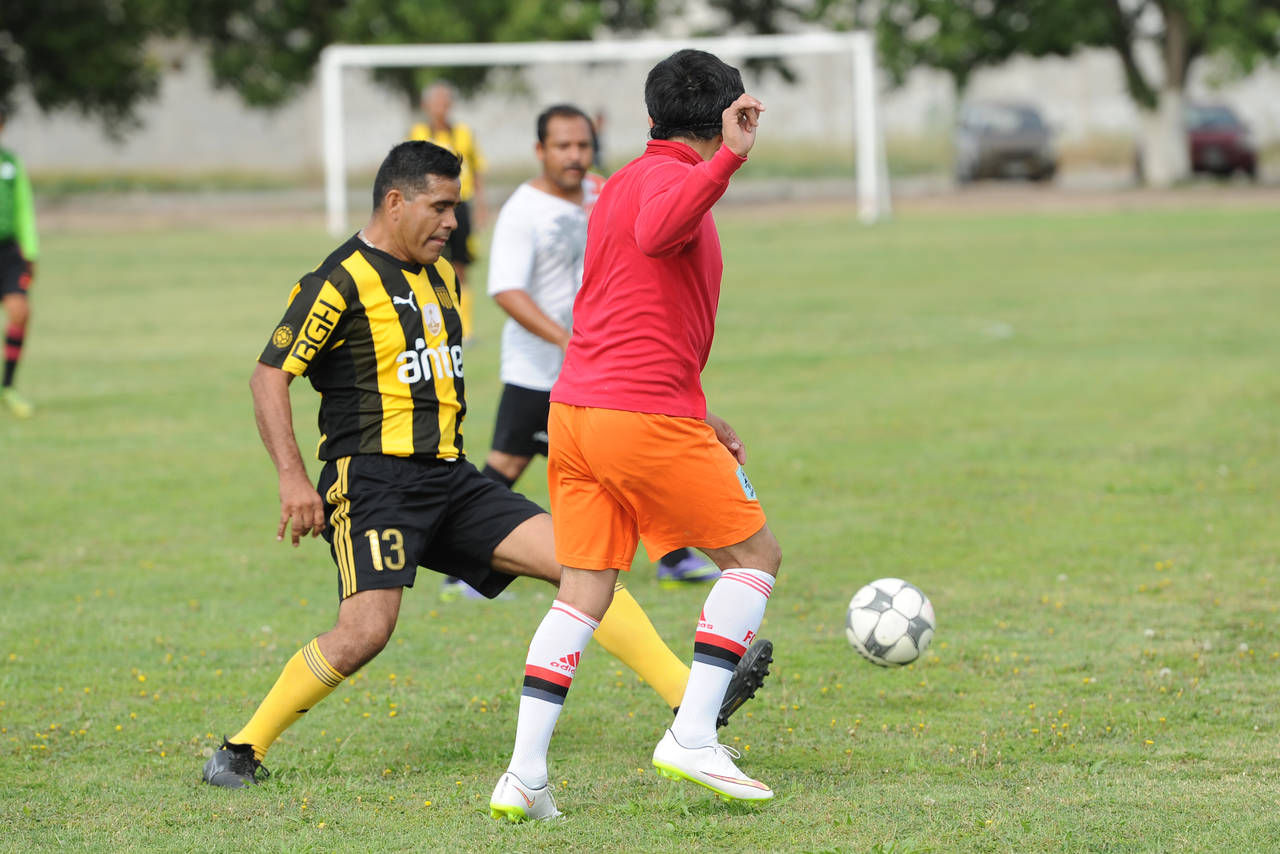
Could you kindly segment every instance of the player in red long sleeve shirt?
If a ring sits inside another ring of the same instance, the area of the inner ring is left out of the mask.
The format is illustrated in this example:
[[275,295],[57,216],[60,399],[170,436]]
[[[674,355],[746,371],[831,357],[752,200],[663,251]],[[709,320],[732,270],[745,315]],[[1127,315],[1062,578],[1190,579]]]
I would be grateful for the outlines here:
[[658,63],[648,75],[645,94],[653,138],[643,155],[609,178],[589,221],[583,285],[574,305],[574,329],[561,374],[551,393],[549,482],[558,558],[564,567],[560,593],[529,644],[514,753],[491,798],[491,814],[516,820],[559,816],[547,784],[546,756],[551,736],[582,651],[610,601],[618,572],[629,567],[640,539],[652,557],[684,544],[699,547],[722,571],[703,605],[697,626],[690,678],[677,717],[654,751],[653,764],[665,775],[693,781],[729,799],[768,800],[774,792],[735,767],[736,752],[716,741],[715,717],[734,667],[755,638],[782,557],[743,466],[747,457],[742,441],[725,421],[707,412],[700,376],[711,349],[722,271],[721,249],[711,210],[753,146],[762,103],[745,93],[739,72],[708,53],[685,49]]

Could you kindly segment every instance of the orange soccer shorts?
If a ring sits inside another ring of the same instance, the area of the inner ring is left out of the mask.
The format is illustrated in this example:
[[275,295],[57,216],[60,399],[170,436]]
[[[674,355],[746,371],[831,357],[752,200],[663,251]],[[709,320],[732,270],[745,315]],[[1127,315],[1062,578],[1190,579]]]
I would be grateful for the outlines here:
[[765,515],[746,476],[732,454],[718,440],[713,429],[703,420],[552,403],[550,408],[548,477],[557,558],[562,565],[583,569],[629,569],[639,540],[643,541],[651,561],[679,547],[722,548],[742,542],[765,526]]

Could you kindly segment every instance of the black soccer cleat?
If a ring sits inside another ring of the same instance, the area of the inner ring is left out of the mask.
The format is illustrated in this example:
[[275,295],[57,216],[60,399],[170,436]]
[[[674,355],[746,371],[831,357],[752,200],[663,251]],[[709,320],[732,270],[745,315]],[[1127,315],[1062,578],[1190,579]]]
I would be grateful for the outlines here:
[[761,686],[769,672],[768,666],[772,661],[773,644],[768,639],[756,639],[743,655],[735,668],[721,705],[716,724],[717,728],[726,725],[731,715],[750,699]]
[[204,766],[202,776],[204,782],[219,787],[235,789],[256,785],[260,782],[258,775],[261,771],[261,779],[266,780],[271,774],[255,756],[252,746],[248,745],[232,744],[224,738],[222,747],[211,756]]

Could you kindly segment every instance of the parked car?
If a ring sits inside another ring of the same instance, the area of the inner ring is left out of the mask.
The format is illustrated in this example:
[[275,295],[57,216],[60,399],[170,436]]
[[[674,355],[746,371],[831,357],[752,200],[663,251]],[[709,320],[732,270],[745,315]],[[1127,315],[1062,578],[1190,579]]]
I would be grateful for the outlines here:
[[1030,104],[1013,102],[971,102],[961,109],[955,133],[955,173],[957,181],[962,183],[981,178],[1023,178],[1035,181],[1047,181],[1055,175],[1058,164],[1051,131],[1036,107]]
[[1187,133],[1192,172],[1202,172],[1227,177],[1236,171],[1244,172],[1250,179],[1257,180],[1257,149],[1247,127],[1229,106],[1222,105],[1188,105],[1184,112],[1184,123]]

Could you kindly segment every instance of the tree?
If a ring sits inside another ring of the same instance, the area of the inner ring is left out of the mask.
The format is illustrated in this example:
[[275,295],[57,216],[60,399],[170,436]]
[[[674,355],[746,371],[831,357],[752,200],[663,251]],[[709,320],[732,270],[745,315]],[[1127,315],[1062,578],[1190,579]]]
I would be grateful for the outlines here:
[[162,68],[146,48],[147,37],[171,31],[165,0],[4,0],[0,5],[0,105],[11,108],[17,91],[24,88],[43,111],[75,108],[85,114],[100,116],[111,135],[118,136],[136,122],[135,106],[157,92]]
[[[118,136],[136,122],[136,106],[157,93],[163,66],[152,47],[161,39],[182,39],[207,48],[215,83],[235,89],[249,105],[268,107],[283,103],[309,82],[323,47],[332,43],[488,42],[590,38],[604,28],[623,33],[653,24],[661,0],[470,0],[464,4],[445,0],[0,0],[0,104],[11,105],[17,92],[26,89],[44,112],[72,108],[101,118],[110,133]],[[441,73],[440,69],[396,69],[379,71],[379,79],[415,102],[421,85]],[[453,79],[466,91],[483,84],[489,68],[456,69]]]
[[[1120,59],[1128,91],[1141,113],[1143,128],[1141,153],[1148,181],[1163,186],[1188,174],[1187,148],[1181,122],[1183,96],[1192,64],[1206,55],[1223,56],[1243,73],[1280,54],[1280,0],[842,0],[800,0],[789,4],[781,0],[711,0],[712,5],[758,32],[777,32],[801,23],[821,22],[840,29],[858,26],[875,27],[882,62],[897,82],[919,64],[950,71],[961,90],[978,68],[1000,64],[1015,55],[1066,56],[1086,46],[1113,50]],[[1154,46],[1158,61],[1154,70],[1143,65],[1143,45]]]
[[[639,29],[654,23],[659,0],[616,0],[612,2],[574,2],[570,0],[470,0],[465,4],[446,0],[351,0],[343,25],[344,40],[354,43],[477,43],[529,41],[586,40],[605,28],[616,32]],[[446,69],[414,69],[392,68],[375,71],[375,78],[397,90],[415,105],[424,82],[446,75]],[[448,78],[464,91],[472,91],[484,83],[491,69],[483,67],[466,67],[447,70]]]
[[235,89],[249,106],[272,107],[285,102],[307,83],[324,47],[331,43],[344,41],[341,24],[352,0],[188,0],[181,15],[183,31],[196,43],[208,48],[210,68],[216,85]]

